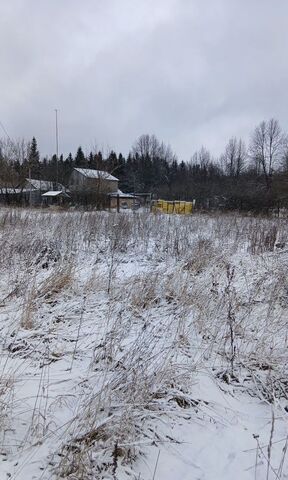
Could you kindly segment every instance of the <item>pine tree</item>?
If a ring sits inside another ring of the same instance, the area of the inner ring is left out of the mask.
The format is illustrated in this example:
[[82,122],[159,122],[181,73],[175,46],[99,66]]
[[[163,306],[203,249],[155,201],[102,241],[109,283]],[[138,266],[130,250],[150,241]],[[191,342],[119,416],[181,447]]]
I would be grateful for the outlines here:
[[64,163],[66,167],[72,168],[73,166],[74,161],[72,156],[71,151],[68,156],[65,160]]
[[31,173],[32,178],[34,176],[39,177],[40,173],[41,166],[40,165],[40,157],[37,145],[37,142],[35,137],[33,137],[32,140],[29,152],[28,160],[29,168],[31,172]]
[[96,167],[95,157],[94,156],[93,152],[90,152],[88,159],[88,167],[92,169]]
[[75,166],[78,167],[85,167],[87,166],[87,162],[81,146],[79,146],[79,147],[76,154],[75,161]]

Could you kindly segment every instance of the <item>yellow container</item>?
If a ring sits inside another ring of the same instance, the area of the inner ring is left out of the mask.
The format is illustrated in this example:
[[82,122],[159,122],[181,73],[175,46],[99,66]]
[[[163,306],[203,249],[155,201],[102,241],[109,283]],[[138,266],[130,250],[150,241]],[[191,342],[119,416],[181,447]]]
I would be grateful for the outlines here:
[[172,201],[158,200],[152,205],[152,210],[154,213],[158,211],[164,213],[171,214],[175,213],[176,214],[188,215],[192,214],[193,208],[193,202],[177,201]]

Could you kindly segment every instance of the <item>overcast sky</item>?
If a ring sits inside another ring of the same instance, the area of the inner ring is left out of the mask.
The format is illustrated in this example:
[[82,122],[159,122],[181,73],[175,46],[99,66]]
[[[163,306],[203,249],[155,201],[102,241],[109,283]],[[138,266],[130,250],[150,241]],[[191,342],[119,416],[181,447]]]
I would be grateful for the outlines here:
[[288,2],[283,0],[31,0],[2,0],[0,4],[0,47],[1,65],[0,86],[1,90],[0,119],[10,136],[29,139],[35,135],[42,154],[52,154],[55,150],[55,108],[59,109],[60,151],[73,153],[80,144],[86,152],[96,145],[101,149],[111,148],[126,155],[137,136],[145,133],[154,133],[160,140],[169,143],[180,159],[189,160],[194,151],[205,145],[216,156],[224,149],[229,137],[236,135],[248,140],[251,131],[257,123],[274,115],[287,130],[288,110]]

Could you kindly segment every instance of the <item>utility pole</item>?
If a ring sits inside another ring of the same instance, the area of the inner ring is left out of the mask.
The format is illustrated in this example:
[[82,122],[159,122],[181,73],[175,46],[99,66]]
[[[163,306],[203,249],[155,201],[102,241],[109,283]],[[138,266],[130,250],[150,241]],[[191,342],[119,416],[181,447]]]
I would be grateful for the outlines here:
[[55,125],[56,143],[56,185],[56,189],[58,189],[58,161],[59,145],[58,128],[58,111],[59,110],[55,109]]
[[133,208],[132,206],[133,210],[133,213],[135,213],[135,173],[134,171],[133,178]]
[[31,179],[31,169],[30,158],[29,160],[29,169],[28,173],[29,177],[29,205],[31,209],[32,201],[32,196]]

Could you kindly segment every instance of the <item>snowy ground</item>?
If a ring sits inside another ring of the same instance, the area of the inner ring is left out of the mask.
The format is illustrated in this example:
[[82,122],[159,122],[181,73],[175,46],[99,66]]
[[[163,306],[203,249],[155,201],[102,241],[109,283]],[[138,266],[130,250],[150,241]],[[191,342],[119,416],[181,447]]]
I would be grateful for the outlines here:
[[0,213],[0,442],[0,478],[23,480],[37,479],[192,480],[252,480],[288,478],[286,454],[288,443],[288,383],[287,370],[288,278],[288,228],[286,219],[275,220],[227,215],[181,217],[138,213],[95,213],[11,210],[1,208]]

